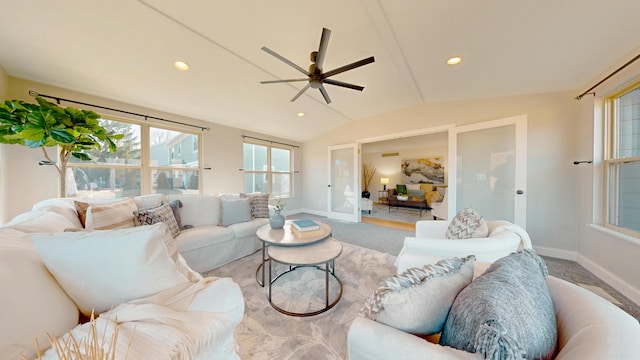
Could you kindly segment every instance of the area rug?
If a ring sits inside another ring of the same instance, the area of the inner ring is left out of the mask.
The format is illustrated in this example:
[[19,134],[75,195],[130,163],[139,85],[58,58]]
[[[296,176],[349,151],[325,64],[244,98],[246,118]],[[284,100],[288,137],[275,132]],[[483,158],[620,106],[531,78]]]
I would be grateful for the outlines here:
[[416,221],[421,220],[433,220],[430,210],[423,210],[420,217],[420,208],[408,208],[398,207],[400,208],[392,207],[390,210],[387,204],[374,204],[370,214],[366,211],[362,211],[362,216],[408,223],[415,224]]
[[[241,359],[269,360],[274,359],[348,359],[347,336],[349,327],[363,305],[365,300],[382,280],[395,273],[394,256],[343,242],[343,253],[335,260],[335,272],[343,285],[342,297],[335,307],[324,313],[308,317],[294,317],[285,315],[272,308],[267,299],[267,289],[259,286],[255,279],[255,273],[261,258],[261,251],[249,256],[203,274],[207,276],[230,277],[240,285],[245,299],[245,314],[243,322],[237,327],[236,333]],[[304,277],[309,276],[306,271],[295,270],[301,281],[289,280],[292,286],[278,295],[283,297],[288,293],[292,302],[307,303]]]

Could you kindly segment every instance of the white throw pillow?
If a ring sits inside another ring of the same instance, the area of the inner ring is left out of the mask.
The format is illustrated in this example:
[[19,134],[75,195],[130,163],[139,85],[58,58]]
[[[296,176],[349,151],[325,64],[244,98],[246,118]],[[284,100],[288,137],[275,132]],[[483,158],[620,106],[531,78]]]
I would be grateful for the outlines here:
[[450,223],[447,229],[445,236],[446,239],[459,239],[482,238],[488,237],[489,232],[488,225],[484,219],[471,208],[465,208],[458,213]]
[[86,214],[85,228],[91,230],[102,230],[126,228],[134,227],[135,225],[133,212],[138,209],[135,202],[132,198],[128,198],[114,203],[92,204],[88,207]]
[[136,299],[153,295],[159,292],[189,281],[178,265],[171,257],[164,243],[171,243],[173,238],[169,229],[163,222],[152,225],[115,230],[34,235],[33,242],[44,264],[65,291],[74,301],[83,314],[90,316],[92,309],[99,313],[109,310],[121,303]]

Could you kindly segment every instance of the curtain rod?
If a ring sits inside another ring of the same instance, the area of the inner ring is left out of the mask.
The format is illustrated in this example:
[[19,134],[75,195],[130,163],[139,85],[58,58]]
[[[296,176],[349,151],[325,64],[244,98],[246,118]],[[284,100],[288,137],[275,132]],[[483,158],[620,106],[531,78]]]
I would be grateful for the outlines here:
[[30,90],[29,95],[36,97],[41,97],[48,98],[56,100],[56,101],[59,106],[60,101],[64,101],[77,104],[98,108],[133,115],[142,117],[146,120],[148,119],[152,119],[175,124],[201,129],[201,131],[207,131],[211,129],[207,127],[203,127],[186,123],[176,121],[133,112],[112,108],[93,104],[72,100],[62,98],[43,94]]
[[[597,83],[587,90],[575,98],[577,100],[581,100],[583,96],[587,95],[587,94],[591,93],[591,91],[604,82],[637,60],[640,59],[640,54],[639,54],[610,74]],[[595,96],[595,92],[593,92],[594,97]]]
[[259,138],[245,135],[241,135],[241,136],[243,139],[248,138],[261,141],[267,142],[273,144],[277,144],[289,146],[296,148],[299,148],[299,146],[275,141]]

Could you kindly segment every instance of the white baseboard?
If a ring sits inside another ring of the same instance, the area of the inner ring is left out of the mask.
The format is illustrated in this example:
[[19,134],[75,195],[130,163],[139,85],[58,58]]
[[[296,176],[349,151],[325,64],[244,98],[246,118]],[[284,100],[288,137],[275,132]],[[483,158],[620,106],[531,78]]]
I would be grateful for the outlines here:
[[553,248],[545,247],[534,246],[534,249],[539,255],[552,257],[567,260],[576,261],[577,257],[577,253],[572,251],[557,249]]
[[589,271],[618,291],[635,303],[640,305],[640,290],[634,287],[598,264],[583,256],[578,254],[577,262]]

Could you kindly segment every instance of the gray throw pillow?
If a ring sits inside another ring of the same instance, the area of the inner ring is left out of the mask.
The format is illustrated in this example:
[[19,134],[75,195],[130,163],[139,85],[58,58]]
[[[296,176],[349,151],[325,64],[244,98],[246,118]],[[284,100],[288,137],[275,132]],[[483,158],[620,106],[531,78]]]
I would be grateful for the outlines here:
[[180,232],[180,228],[177,222],[171,207],[167,204],[164,204],[157,207],[148,209],[140,209],[133,212],[136,226],[151,225],[161,222],[164,222],[170,230],[173,237],[175,238]]
[[472,255],[462,259],[458,258],[445,259],[433,264],[426,265],[421,268],[411,268],[399,275],[388,278],[371,294],[359,315],[401,330],[418,335],[430,335],[440,333],[450,308],[458,292],[472,282],[475,257]]
[[246,222],[251,220],[250,209],[250,203],[248,198],[235,198],[221,197],[222,209],[222,225],[227,226],[238,223],[242,222]]
[[548,275],[545,263],[533,250],[528,249],[497,260],[488,270],[459,293],[452,306],[441,335],[440,344],[483,355],[485,359],[553,359],[557,344],[557,327],[553,303],[548,290],[546,280]]
[[181,217],[179,210],[178,209],[183,207],[181,200],[177,199],[176,200],[170,201],[168,204],[171,208],[173,212],[175,219],[180,230],[183,230],[184,228],[182,224]]

